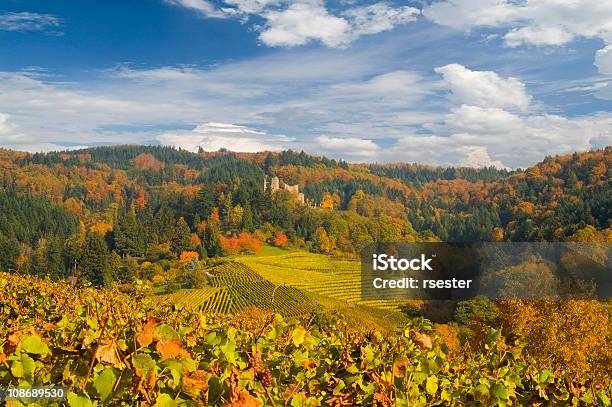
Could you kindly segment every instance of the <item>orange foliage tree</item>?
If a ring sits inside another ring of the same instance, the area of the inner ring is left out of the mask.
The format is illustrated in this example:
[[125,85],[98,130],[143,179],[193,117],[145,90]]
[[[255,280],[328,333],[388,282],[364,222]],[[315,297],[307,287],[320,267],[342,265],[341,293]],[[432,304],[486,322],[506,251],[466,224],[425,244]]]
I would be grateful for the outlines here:
[[193,251],[184,251],[180,254],[179,261],[184,264],[191,262],[193,260],[199,260],[199,255],[197,252]]
[[278,232],[274,235],[273,242],[274,246],[279,247],[287,247],[289,242],[287,236],[282,232]]
[[220,242],[224,252],[229,255],[232,255],[244,253],[254,254],[260,251],[261,246],[261,242],[250,235],[246,232],[242,232],[238,237],[220,237]]

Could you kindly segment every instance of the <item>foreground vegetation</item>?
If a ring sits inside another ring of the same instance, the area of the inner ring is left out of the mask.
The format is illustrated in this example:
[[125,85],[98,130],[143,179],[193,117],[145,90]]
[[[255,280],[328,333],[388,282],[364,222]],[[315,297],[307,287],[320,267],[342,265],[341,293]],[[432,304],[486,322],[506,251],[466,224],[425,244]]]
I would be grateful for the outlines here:
[[137,288],[128,295],[115,291],[80,288],[35,278],[0,274],[0,310],[3,323],[0,327],[0,385],[63,385],[69,388],[68,406],[116,405],[171,406],[192,405],[271,406],[364,405],[537,405],[548,404],[571,405],[610,405],[611,384],[596,380],[589,374],[579,375],[538,368],[519,342],[510,342],[494,329],[487,332],[483,347],[476,351],[453,351],[440,341],[427,320],[417,319],[395,332],[348,329],[341,316],[314,314],[300,320],[286,320],[279,316],[253,311],[231,318],[219,315],[207,315],[170,305],[149,303]]

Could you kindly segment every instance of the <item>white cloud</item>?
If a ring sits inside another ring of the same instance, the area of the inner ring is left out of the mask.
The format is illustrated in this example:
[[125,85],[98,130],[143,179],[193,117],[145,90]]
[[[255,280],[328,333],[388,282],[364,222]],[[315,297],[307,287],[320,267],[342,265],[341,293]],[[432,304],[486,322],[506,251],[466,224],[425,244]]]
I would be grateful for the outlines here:
[[317,145],[317,151],[321,151],[321,153],[329,153],[333,156],[339,156],[363,159],[376,160],[381,153],[381,149],[374,141],[360,138],[339,138],[322,135],[315,138],[315,141]]
[[506,45],[510,47],[517,47],[525,44],[529,44],[538,46],[551,45],[558,46],[563,45],[571,41],[574,37],[573,33],[569,32],[561,27],[557,26],[540,27],[527,26],[529,27],[515,28],[508,32],[504,37]]
[[290,47],[303,45],[316,40],[329,47],[344,47],[361,36],[374,34],[394,29],[398,25],[414,21],[420,13],[418,9],[406,6],[398,7],[391,6],[384,1],[364,6],[349,8],[334,14],[329,11],[324,0],[224,0],[218,8],[213,2],[205,0],[165,0],[167,3],[185,7],[196,11],[203,16],[223,18],[236,17],[246,22],[253,16],[264,19],[264,24],[252,26],[260,32],[259,39],[263,44],[273,47]]
[[373,4],[366,6],[347,9],[339,16],[335,16],[328,11],[323,0],[304,0],[291,3],[286,9],[264,11],[262,15],[266,20],[265,26],[260,35],[260,40],[265,44],[271,46],[291,46],[302,45],[314,40],[320,42],[329,47],[343,47],[363,35],[369,35],[391,30],[399,25],[414,21],[419,13],[418,9],[410,7],[392,7],[383,2]]
[[485,108],[476,106],[462,105],[449,113],[444,121],[444,128],[451,128],[457,132],[462,132],[484,134],[502,136],[510,132],[519,131],[523,128],[523,122],[521,118],[516,115],[499,108]]
[[[439,24],[461,29],[483,27],[512,28],[516,29],[525,28],[529,30],[522,35],[524,42],[536,45],[555,45],[567,43],[575,36],[580,36],[590,38],[599,37],[605,39],[612,35],[612,3],[599,0],[526,0],[522,1],[504,0],[450,0],[435,2],[424,10],[424,15],[433,21]],[[547,39],[538,38],[534,33],[542,33]]]
[[521,110],[525,110],[530,106],[531,97],[527,94],[525,85],[517,79],[512,77],[504,78],[500,77],[497,73],[490,71],[473,71],[459,64],[450,64],[445,66],[436,68],[435,71],[443,75],[444,80],[451,91],[454,99],[460,103],[485,107],[490,106],[504,108],[517,108]]
[[607,75],[612,77],[612,45],[609,45],[604,48],[597,51],[595,58],[595,64],[601,74]]
[[504,0],[450,0],[436,2],[424,9],[423,14],[431,20],[439,24],[459,29],[467,30],[473,27],[493,27],[505,24],[518,18],[518,11],[516,6]]
[[61,20],[57,17],[52,15],[26,12],[10,12],[0,15],[0,30],[9,31],[49,31],[50,34],[62,34],[52,29],[57,29],[61,24]]
[[6,114],[0,113],[0,147],[9,148],[14,150],[32,152],[38,152],[59,151],[63,150],[84,148],[84,146],[73,146],[69,147],[56,143],[41,142],[41,140],[19,131],[10,121],[10,116]]
[[160,135],[157,138],[160,143],[164,145],[169,145],[182,148],[191,151],[197,151],[200,147],[206,151],[216,151],[223,148],[238,152],[248,152],[271,151],[287,149],[293,140],[285,136],[279,135],[270,135],[263,131],[259,131],[248,127],[222,123],[207,123],[198,126],[191,131],[167,132]]
[[226,0],[226,3],[232,6],[236,6],[237,11],[247,14],[256,14],[262,12],[266,8],[270,6],[276,6],[283,3],[283,0]]
[[488,167],[492,166],[498,168],[508,168],[499,160],[492,160],[486,147],[480,146],[465,146],[460,150],[465,154],[465,158],[459,161],[459,166],[476,167]]
[[506,46],[515,47],[525,44],[539,46],[558,46],[570,43],[575,37],[590,38],[598,38],[608,45],[612,43],[612,2],[599,0],[524,0],[520,1],[510,0],[445,0],[436,2],[426,8],[423,13],[426,17],[439,24],[459,29],[467,30],[484,27],[502,29],[506,31],[504,38]]
[[399,70],[383,74],[364,81],[358,81],[335,84],[330,88],[336,98],[349,96],[354,100],[362,99],[366,99],[374,103],[381,98],[393,104],[401,104],[405,106],[419,101],[432,91],[433,84],[421,75],[411,71]]
[[416,17],[420,14],[419,10],[415,8],[406,6],[400,7],[393,7],[383,2],[367,6],[350,9],[343,14],[351,21],[353,27],[352,32],[352,37],[357,37],[361,35],[374,34],[394,29],[398,25],[416,21]]
[[385,150],[381,155],[382,161],[393,162],[403,162],[426,163],[431,165],[448,166],[485,167],[492,166],[499,168],[507,168],[502,161],[491,158],[488,151],[487,147],[480,145],[479,146],[463,145],[452,137],[445,137],[434,135],[406,135],[399,138],[396,144],[390,148]]
[[470,106],[462,106],[450,112],[442,123],[434,127],[434,131],[448,134],[447,149],[460,146],[469,147],[486,147],[489,155],[494,160],[498,160],[511,167],[525,167],[541,160],[545,155],[563,154],[595,148],[601,148],[601,143],[605,140],[611,140],[609,127],[612,123],[612,115],[607,113],[573,118],[547,114],[536,114],[516,115],[497,108],[486,108]]
[[199,13],[207,17],[216,18],[224,18],[228,15],[222,11],[218,10],[212,2],[205,0],[165,0],[166,3],[173,5],[185,7],[194,10]]
[[[408,161],[444,165],[490,165],[514,167],[531,165],[547,155],[600,147],[611,141],[612,113],[571,118],[534,112],[522,84],[494,73],[473,71],[459,65],[443,70],[462,75],[442,79],[421,73],[399,69],[388,57],[389,49],[380,46],[368,51],[319,49],[312,51],[287,51],[259,58],[205,68],[182,66],[139,70],[125,67],[99,72],[88,80],[66,82],[52,75],[0,72],[0,145],[31,151],[65,149],[65,145],[96,143],[139,143],[155,141],[194,150],[201,146],[208,150],[228,149],[242,151],[276,150],[290,148],[356,161]],[[441,88],[453,91],[451,104],[437,97]]]
[[312,40],[318,40],[327,46],[334,47],[345,45],[350,39],[349,31],[350,25],[345,19],[329,14],[322,2],[316,1],[312,2],[297,2],[290,5],[287,9],[280,11],[268,11],[264,15],[267,21],[266,25],[260,36],[262,42],[270,46],[291,46],[302,45]]

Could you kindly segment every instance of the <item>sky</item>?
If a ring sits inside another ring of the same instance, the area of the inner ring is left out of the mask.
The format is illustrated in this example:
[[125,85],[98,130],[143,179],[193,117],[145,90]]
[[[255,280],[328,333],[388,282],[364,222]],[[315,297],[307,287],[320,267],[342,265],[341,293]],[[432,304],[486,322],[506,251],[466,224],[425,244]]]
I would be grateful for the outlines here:
[[355,162],[418,162],[432,165],[513,168],[527,167],[549,156],[612,146],[612,2],[597,0],[437,0],[433,1],[293,0],[88,0],[3,0],[0,4],[0,147],[29,151],[47,151],[116,144],[161,144],[189,149],[251,151],[294,149]]

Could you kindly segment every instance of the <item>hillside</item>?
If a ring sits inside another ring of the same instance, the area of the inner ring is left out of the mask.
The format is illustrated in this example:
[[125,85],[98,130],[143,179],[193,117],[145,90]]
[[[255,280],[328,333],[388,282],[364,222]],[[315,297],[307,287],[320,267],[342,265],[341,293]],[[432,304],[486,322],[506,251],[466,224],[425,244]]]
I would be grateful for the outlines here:
[[167,406],[214,405],[444,405],[456,400],[465,405],[518,405],[563,403],[608,405],[612,388],[607,368],[612,361],[610,304],[586,299],[530,301],[400,301],[362,300],[358,256],[363,245],[375,242],[555,241],[612,242],[612,148],[551,158],[525,171],[431,167],[408,164],[356,165],[297,152],[237,154],[226,151],[196,154],[167,147],[143,146],[116,146],[34,155],[0,149],[0,309],[4,316],[0,324],[0,385],[64,385],[68,390],[68,406],[119,405]]

